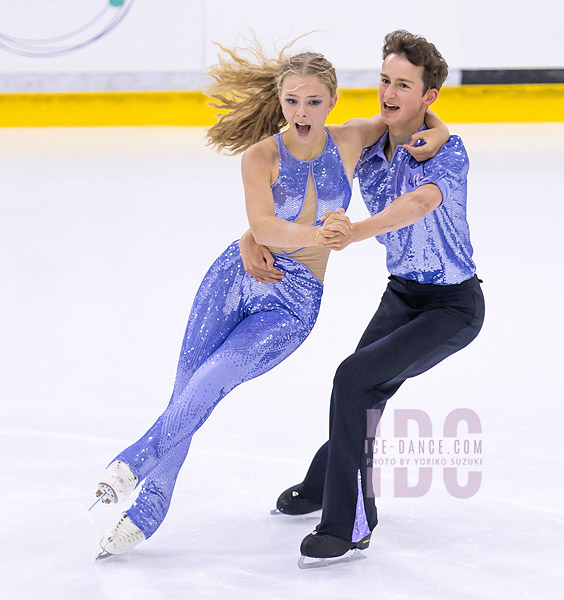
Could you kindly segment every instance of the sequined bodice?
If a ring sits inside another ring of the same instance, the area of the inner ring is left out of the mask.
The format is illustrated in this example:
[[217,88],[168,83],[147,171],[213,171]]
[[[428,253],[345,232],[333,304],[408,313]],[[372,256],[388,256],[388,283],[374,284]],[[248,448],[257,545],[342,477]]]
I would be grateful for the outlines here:
[[[279,154],[279,172],[277,180],[271,187],[274,200],[275,216],[286,221],[318,226],[322,225],[321,219],[327,210],[334,211],[340,208],[347,209],[350,201],[351,187],[338,148],[327,130],[326,133],[326,144],[322,153],[311,161],[299,160],[290,153],[282,139],[282,134],[276,135]],[[322,281],[330,251],[320,247],[294,248],[276,248],[270,247],[270,251],[290,256],[306,265],[318,279]],[[310,181],[313,185],[314,194],[307,194]]]
[[276,135],[279,153],[279,172],[278,179],[271,187],[274,198],[275,210],[275,215],[287,221],[294,222],[302,210],[309,180],[311,175],[314,183],[317,203],[316,216],[314,225],[321,225],[321,218],[327,209],[334,211],[340,208],[347,209],[351,195],[351,187],[338,148],[327,130],[326,144],[322,153],[311,161],[299,160],[290,153],[283,142],[281,133]]

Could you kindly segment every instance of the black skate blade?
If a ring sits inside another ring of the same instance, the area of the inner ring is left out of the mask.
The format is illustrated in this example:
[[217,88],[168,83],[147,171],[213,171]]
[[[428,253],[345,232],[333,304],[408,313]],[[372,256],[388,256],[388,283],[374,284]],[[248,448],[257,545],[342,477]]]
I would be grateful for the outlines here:
[[336,564],[356,561],[365,559],[368,557],[359,549],[355,548],[346,552],[346,553],[341,556],[332,558],[319,558],[309,557],[302,555],[297,564],[300,569],[306,569],[328,567]]
[[98,554],[95,559],[95,561],[103,560],[111,557],[116,556],[104,550]]

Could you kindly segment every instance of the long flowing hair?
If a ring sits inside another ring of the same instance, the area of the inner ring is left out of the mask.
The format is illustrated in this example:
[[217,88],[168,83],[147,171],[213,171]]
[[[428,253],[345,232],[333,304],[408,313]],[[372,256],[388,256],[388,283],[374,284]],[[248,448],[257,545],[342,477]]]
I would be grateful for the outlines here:
[[291,56],[286,56],[286,52],[300,37],[286,45],[275,58],[267,58],[255,37],[254,45],[244,48],[227,48],[220,44],[216,44],[224,54],[219,56],[218,63],[209,69],[208,73],[213,78],[213,82],[204,92],[215,101],[208,104],[224,112],[217,114],[218,120],[207,132],[208,144],[214,146],[218,151],[227,150],[232,154],[242,152],[255,143],[279,132],[287,123],[283,115],[278,96],[286,75],[314,75],[327,85],[332,96],[337,91],[337,80],[335,70],[330,62],[320,53],[304,52]]

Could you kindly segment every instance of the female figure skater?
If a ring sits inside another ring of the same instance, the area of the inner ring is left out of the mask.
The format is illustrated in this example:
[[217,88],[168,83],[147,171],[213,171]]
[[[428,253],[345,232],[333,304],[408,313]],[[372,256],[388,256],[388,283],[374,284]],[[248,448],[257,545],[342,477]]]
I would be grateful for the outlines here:
[[[258,243],[269,246],[275,254],[275,267],[285,275],[276,283],[260,283],[244,271],[237,241],[231,244],[212,265],[202,281],[193,304],[181,350],[172,397],[166,409],[144,436],[112,460],[95,494],[104,503],[123,501],[140,482],[144,482],[135,503],[100,537],[101,558],[124,553],[154,534],[167,514],[177,476],[187,454],[193,437],[220,400],[234,387],[268,371],[292,353],[307,337],[317,319],[323,288],[322,279],[330,250],[320,246],[319,233],[326,215],[339,211],[344,212],[349,204],[353,172],[363,148],[375,142],[386,131],[379,117],[354,120],[342,127],[325,127],[325,120],[337,101],[335,69],[321,54],[306,52],[287,58],[282,51],[276,60],[266,59],[258,45],[252,52],[254,61],[249,60],[240,52],[222,48],[228,57],[210,71],[215,81],[208,93],[220,102],[216,107],[229,109],[208,132],[209,141],[220,150],[243,151],[242,168],[247,213],[252,234]],[[432,115],[430,124],[440,127],[417,135],[426,139],[425,154],[433,155],[448,138],[448,130]],[[346,222],[330,226],[345,235],[350,233]]]

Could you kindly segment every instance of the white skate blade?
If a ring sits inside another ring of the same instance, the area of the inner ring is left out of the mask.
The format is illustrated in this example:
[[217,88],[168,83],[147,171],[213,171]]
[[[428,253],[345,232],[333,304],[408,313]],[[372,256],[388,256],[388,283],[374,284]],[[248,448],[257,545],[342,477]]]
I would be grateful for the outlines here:
[[366,559],[367,557],[362,550],[356,548],[346,552],[344,555],[332,558],[316,558],[304,556],[301,556],[297,564],[300,569],[306,569],[327,567],[335,564],[349,562]]
[[96,501],[89,507],[88,511],[91,511],[94,507],[102,498],[101,496],[99,497],[98,497]]
[[95,561],[103,560],[111,557],[116,556],[104,550],[98,554],[95,559]]

